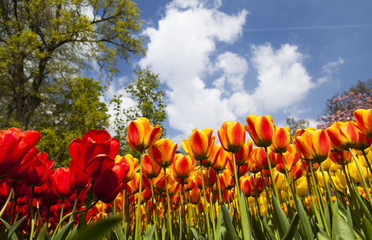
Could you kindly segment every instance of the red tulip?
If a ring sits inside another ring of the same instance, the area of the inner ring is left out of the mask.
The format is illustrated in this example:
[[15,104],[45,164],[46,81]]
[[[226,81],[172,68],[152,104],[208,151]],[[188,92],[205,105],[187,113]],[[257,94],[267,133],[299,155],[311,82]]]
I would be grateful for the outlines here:
[[48,177],[51,172],[51,169],[53,165],[53,161],[52,160],[48,160],[48,154],[44,152],[41,152],[30,161],[29,171],[27,173],[25,180],[26,185],[31,186],[40,186],[45,183]]
[[[0,177],[5,177],[15,171],[22,166],[22,162],[23,158],[35,145],[39,140],[41,136],[39,132],[30,130],[23,132],[17,128],[9,128],[8,130],[4,130],[0,131]],[[35,151],[35,156],[37,153]]]
[[101,175],[106,171],[112,168],[114,164],[114,160],[118,152],[119,148],[119,140],[110,137],[109,133],[103,130],[98,130],[92,129],[83,135],[83,139],[75,139],[70,143],[69,147],[69,151],[72,158],[76,160],[79,164],[81,169],[87,173],[90,177],[95,178],[99,177]]
[[67,167],[62,167],[60,168],[54,169],[48,178],[51,187],[54,192],[58,197],[60,199],[66,199],[70,197],[73,193],[73,191],[71,187],[70,174],[70,169]]

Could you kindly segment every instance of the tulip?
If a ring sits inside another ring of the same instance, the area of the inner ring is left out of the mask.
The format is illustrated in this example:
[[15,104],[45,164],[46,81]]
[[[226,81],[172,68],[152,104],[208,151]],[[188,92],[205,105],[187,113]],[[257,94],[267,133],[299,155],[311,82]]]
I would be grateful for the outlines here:
[[149,119],[145,118],[140,118],[138,119],[130,122],[128,126],[127,139],[127,141],[129,145],[133,150],[137,151],[142,152],[147,149],[153,144],[160,138],[162,134],[162,130],[158,123],[154,128],[150,123]]
[[306,129],[299,135],[295,136],[294,143],[302,159],[313,162],[320,163],[326,159],[327,159],[328,155],[330,151],[330,141],[325,131],[326,130],[314,130]]
[[351,151],[341,151],[337,152],[330,152],[329,157],[333,163],[341,165],[349,164],[351,161],[352,156],[350,152]]
[[[0,178],[6,177],[10,174],[15,171],[22,166],[23,157],[34,147],[39,140],[41,136],[39,132],[31,130],[23,132],[17,128],[9,128],[8,130],[4,130],[0,131]],[[34,153],[36,156],[37,152]]]
[[[293,145],[290,145],[287,150],[289,150],[281,154],[275,154],[276,162],[276,169],[280,172],[284,174],[285,172],[286,169],[289,173],[294,165],[296,164],[299,158],[299,155]],[[283,166],[283,162],[284,160],[284,164]],[[284,168],[285,166],[285,170]]]
[[171,165],[173,161],[177,147],[177,143],[173,143],[170,139],[166,138],[168,139],[161,139],[157,141],[153,144],[151,146],[148,150],[148,155],[152,161],[162,168],[165,168]]
[[129,168],[128,164],[124,161],[116,163],[109,171],[107,171],[99,177],[96,180],[93,187],[93,192],[96,197],[101,201],[105,203],[109,203],[113,201],[119,193],[124,189],[126,185],[124,181],[128,172]]
[[307,196],[308,186],[307,182],[306,177],[302,177],[300,178],[296,181],[296,191],[298,195],[298,196],[303,197]]
[[268,116],[258,116],[251,114],[246,118],[247,124],[244,126],[246,131],[249,133],[256,146],[261,147],[267,147],[271,145],[273,136],[274,134],[274,130],[275,130],[271,116],[267,115]]
[[173,172],[175,176],[183,181],[184,180],[190,177],[190,175],[194,169],[196,163],[195,160],[188,155],[185,156],[181,154],[176,154],[173,161],[172,168]]
[[366,109],[359,109],[353,112],[356,122],[356,123],[361,132],[367,137],[370,138],[372,137],[372,109],[364,110]]
[[[269,170],[269,165],[267,156],[266,152],[264,148],[258,148],[254,153],[252,156],[252,158],[254,158],[256,162],[262,169]],[[275,167],[276,163],[276,159],[274,157],[274,153],[269,149],[268,148],[269,154],[269,158],[271,166],[271,167]]]
[[55,194],[57,195],[59,199],[66,199],[70,197],[73,193],[73,192],[71,188],[70,173],[71,175],[70,169],[67,167],[63,167],[55,169],[54,169],[48,178],[50,185]]
[[124,181],[128,181],[132,180],[135,174],[139,169],[140,167],[138,162],[139,162],[137,158],[135,158],[130,154],[126,154],[126,155],[122,157],[120,156],[116,156],[115,161],[115,162],[120,161],[124,161],[127,163],[129,167],[127,175]]
[[232,189],[233,187],[234,189],[235,183],[234,185],[235,181],[232,174],[229,171],[225,170],[226,171],[223,171],[222,175],[224,183],[225,188],[228,190]]
[[152,179],[157,177],[159,175],[162,168],[152,161],[148,155],[149,154],[144,154],[143,156],[142,167],[143,173],[148,179]]
[[110,137],[109,133],[104,130],[98,130],[92,129],[83,135],[82,139],[77,138],[72,141],[69,146],[69,152],[72,158],[79,163],[81,169],[86,172],[89,176],[93,178],[97,178],[101,175],[106,171],[110,169],[114,166],[115,162],[114,160],[119,149],[119,140]]
[[201,193],[199,188],[195,186],[192,190],[191,188],[190,195],[190,203],[194,204],[198,204],[200,201],[201,197]]
[[215,138],[212,134],[213,130],[209,128],[206,128],[200,131],[196,129],[194,129],[190,136],[188,140],[183,140],[182,142],[182,146],[185,151],[189,154],[191,155],[191,157],[198,161],[202,161],[208,159],[211,153],[214,143]]
[[51,169],[53,165],[53,161],[52,160],[48,160],[48,154],[44,152],[43,152],[41,153],[40,153],[31,160],[30,163],[29,171],[26,176],[25,181],[26,185],[31,186],[41,186],[47,179],[50,173]]
[[215,160],[215,164],[211,167],[213,168],[215,172],[219,172],[226,168],[225,167],[228,161],[231,161],[231,158],[230,153],[226,152],[220,145],[218,145],[219,151],[216,152],[218,153],[214,156]]
[[330,127],[326,129],[326,131],[334,148],[338,150],[349,150],[349,148],[353,148],[358,142],[358,135],[357,130],[354,125],[352,121],[347,121],[349,122],[337,122],[333,123]]
[[253,143],[249,138],[240,149],[238,152],[234,153],[235,161],[237,166],[241,166],[246,165],[248,161],[251,157],[254,152],[253,149]]
[[297,163],[293,166],[291,170],[291,174],[294,180],[296,180],[303,176],[305,176],[306,172],[306,169],[302,162],[303,161],[297,161]]
[[282,153],[286,152],[290,144],[290,131],[289,127],[286,126],[282,128],[276,127],[275,128],[274,134],[273,136],[272,143],[270,146],[271,150],[276,153]]
[[225,151],[234,153],[238,152],[245,142],[245,133],[243,125],[241,123],[232,121],[225,121],[221,127],[218,131],[218,136],[222,146]]
[[78,161],[74,159],[70,161],[69,167],[71,174],[71,184],[73,188],[79,191],[82,191],[86,189],[90,186],[91,178],[86,172],[81,169],[79,163],[77,162]]

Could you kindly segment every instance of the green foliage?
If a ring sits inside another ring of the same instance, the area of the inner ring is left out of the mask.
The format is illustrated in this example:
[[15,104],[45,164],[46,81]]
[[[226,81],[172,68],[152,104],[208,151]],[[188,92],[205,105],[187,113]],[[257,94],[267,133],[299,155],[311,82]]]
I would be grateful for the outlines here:
[[125,89],[128,95],[136,104],[135,106],[127,109],[122,109],[121,105],[122,103],[122,95],[114,96],[110,103],[114,105],[114,116],[115,138],[119,139],[121,146],[119,154],[123,155],[129,153],[138,158],[138,153],[131,150],[126,140],[127,128],[129,122],[142,117],[148,118],[153,125],[159,124],[163,130],[163,136],[167,135],[166,134],[163,124],[166,118],[165,109],[166,105],[164,102],[165,93],[160,88],[160,82],[157,74],[155,74],[148,69],[141,69],[135,72],[137,75],[136,79],[132,80]]
[[99,82],[90,78],[78,77],[68,81],[59,80],[56,85],[51,87],[47,97],[49,101],[45,101],[37,112],[39,122],[33,122],[33,125],[41,132],[42,137],[37,146],[40,151],[44,151],[48,153],[50,158],[56,162],[56,165],[67,165],[69,159],[68,146],[72,139],[77,138],[81,138],[84,133],[91,129],[101,129],[106,127],[108,123],[108,115],[106,114],[107,108],[105,103],[100,102],[103,93],[103,89]]
[[[89,0],[1,0],[0,6],[0,128],[18,127],[24,130],[29,129],[43,130],[43,139],[52,145],[47,147],[44,142],[39,145],[44,150],[48,150],[52,157],[59,159],[66,160],[64,156],[66,149],[62,151],[58,145],[66,147],[65,142],[77,137],[81,137],[82,127],[76,125],[87,124],[85,129],[89,129],[94,125],[100,127],[107,117],[105,112],[97,113],[107,108],[94,99],[94,103],[83,103],[90,100],[88,96],[96,98],[97,92],[102,95],[102,88],[98,85],[103,85],[113,76],[117,73],[116,63],[119,58],[128,60],[132,54],[144,54],[143,39],[136,35],[142,22],[139,18],[140,11],[131,0],[105,0],[101,1]],[[99,79],[101,83],[80,76],[87,70],[91,70],[94,64],[99,67],[100,74]],[[83,94],[79,102],[76,94]],[[89,87],[87,82],[92,82],[93,86]],[[66,123],[73,124],[69,127]]]
[[309,127],[309,121],[304,119],[295,120],[294,118],[287,118],[286,121],[287,126],[290,128],[290,135],[292,138],[295,134],[295,131],[298,129],[304,129],[308,127]]

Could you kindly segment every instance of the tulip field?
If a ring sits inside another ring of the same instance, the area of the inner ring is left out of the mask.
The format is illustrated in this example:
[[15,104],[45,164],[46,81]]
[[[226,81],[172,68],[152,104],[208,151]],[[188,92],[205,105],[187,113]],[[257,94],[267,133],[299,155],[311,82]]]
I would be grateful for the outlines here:
[[[138,159],[129,154],[118,156],[120,142],[104,130],[90,130],[80,138],[72,139],[68,149],[71,159],[68,167],[53,168],[53,162],[45,152],[39,152],[35,146],[42,136],[38,131],[13,128],[0,131],[0,239],[47,239],[114,239],[156,239],[189,239],[228,240],[245,239],[372,239],[372,145],[372,109],[359,109],[354,111],[354,121],[336,122],[326,129],[298,129],[291,138],[289,127],[276,127],[271,116],[248,115],[244,124],[232,121],[225,121],[215,135],[212,129],[193,130],[180,147],[170,139],[162,137],[162,129],[157,125],[153,127],[148,119],[140,118],[129,123],[127,132],[123,133],[130,147],[140,154]],[[217,136],[220,144],[214,143]],[[181,146],[184,152],[177,151]]]

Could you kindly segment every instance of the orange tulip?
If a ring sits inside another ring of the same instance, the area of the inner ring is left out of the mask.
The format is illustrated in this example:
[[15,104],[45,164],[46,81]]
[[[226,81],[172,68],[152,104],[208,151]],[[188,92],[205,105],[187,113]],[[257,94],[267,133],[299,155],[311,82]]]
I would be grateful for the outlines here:
[[151,160],[159,166],[165,168],[163,167],[167,167],[171,165],[173,161],[177,147],[177,143],[173,143],[170,139],[166,138],[167,139],[161,139],[157,141],[153,144],[151,146],[148,150],[148,154]]
[[354,147],[354,149],[362,151],[366,149],[371,146],[372,142],[372,137],[368,137],[364,134],[361,131],[357,125],[355,123],[356,129],[357,127],[358,138],[358,142]]
[[349,122],[337,122],[333,123],[330,127],[326,129],[326,131],[334,148],[338,150],[349,150],[349,148],[352,148],[357,144],[358,140],[358,135],[357,130],[354,125],[352,121],[347,121]]
[[235,185],[234,184],[235,181],[232,174],[229,172],[231,171],[225,170],[222,174],[225,188],[228,190],[234,188]]
[[190,155],[185,156],[181,154],[176,154],[173,161],[172,168],[173,172],[176,177],[181,179],[184,180],[189,177],[192,172],[194,168],[196,163],[194,159],[189,156]]
[[138,164],[138,159],[133,157],[131,154],[128,154],[123,157],[120,156],[116,156],[115,161],[115,163],[122,161],[124,161],[128,164],[129,168],[126,178],[125,177],[124,181],[128,181],[132,180],[135,174],[139,169],[140,167]]
[[[251,157],[255,159],[252,161],[256,161],[257,164],[263,169],[268,170],[269,168],[268,161],[265,149],[263,148],[257,148],[257,149]],[[276,164],[276,161],[273,155],[274,153],[269,149],[268,149],[270,161],[271,167],[274,168]]]
[[142,152],[148,148],[159,139],[162,133],[162,130],[158,123],[154,128],[151,124],[150,121],[146,118],[140,118],[138,119],[130,122],[128,126],[127,141],[129,145],[133,150]]
[[286,126],[282,128],[276,127],[275,128],[275,129],[271,146],[270,147],[273,152],[278,153],[282,153],[286,152],[290,144],[290,131],[289,127]]
[[235,153],[235,157],[236,165],[239,166],[246,165],[248,161],[251,157],[253,153],[253,143],[249,138],[248,141],[244,143],[244,144],[240,149],[239,151]]
[[352,156],[350,152],[351,151],[342,151],[338,152],[330,152],[329,156],[332,161],[333,162],[337,164],[342,165],[349,164],[351,161]]
[[[237,168],[237,172],[238,178],[239,178],[247,173],[249,168],[249,164],[247,161],[246,164],[241,166],[236,166]],[[235,176],[234,169],[233,161],[228,161],[227,165],[226,166],[227,170],[229,171],[232,176]]]
[[160,167],[152,161],[148,155],[149,154],[145,154],[143,155],[142,168],[143,173],[148,179],[152,179],[155,178],[160,174],[161,168],[162,167]]
[[327,158],[330,151],[330,142],[329,138],[326,133],[324,129],[318,130],[313,130],[307,129],[303,131],[302,130],[302,134],[294,137],[294,143],[302,159],[313,162],[320,163]]
[[[293,145],[290,145],[287,150],[289,150],[283,153],[282,154],[285,166],[288,172],[291,171],[292,167],[296,164],[299,158],[299,155]],[[285,172],[285,171],[282,159],[280,155],[281,154],[275,154],[276,156],[276,169],[280,172],[284,174]]]
[[194,204],[198,204],[200,201],[201,197],[201,193],[199,188],[195,186],[192,190],[191,188],[190,194],[190,198],[189,198],[191,203]]
[[214,157],[215,157],[215,164],[211,167],[217,172],[219,172],[226,168],[225,167],[227,163],[227,161],[231,161],[231,157],[230,154],[232,154],[227,152],[223,149],[222,149],[221,145],[218,145],[217,148],[219,149]]
[[292,175],[294,180],[296,180],[303,176],[305,176],[306,172],[306,168],[305,167],[302,163],[302,161],[297,161],[297,163],[292,167],[291,171],[291,175]]
[[364,110],[366,109],[359,109],[353,112],[358,127],[365,136],[366,134],[366,137],[372,137],[372,109]]
[[227,152],[231,152],[235,153],[238,152],[245,142],[245,131],[243,126],[241,123],[232,121],[226,121],[218,131],[218,136],[222,146]]
[[[206,187],[209,186],[213,186],[216,182],[216,176],[215,172],[211,167],[209,170],[205,169],[203,169],[203,177],[204,183]],[[202,184],[201,175],[200,169],[199,171],[195,171],[194,181],[198,188],[202,189],[203,188]]]
[[212,135],[213,131],[213,130],[209,128],[206,128],[200,131],[196,129],[194,129],[190,136],[188,140],[183,140],[182,142],[182,146],[185,151],[189,154],[191,155],[191,157],[198,161],[202,161],[208,159],[211,153],[213,146],[214,146],[215,136]]
[[256,146],[261,147],[267,147],[271,145],[273,136],[274,134],[274,129],[273,120],[270,115],[262,116],[258,116],[251,114],[246,118],[247,124],[244,126],[246,131],[249,133]]

